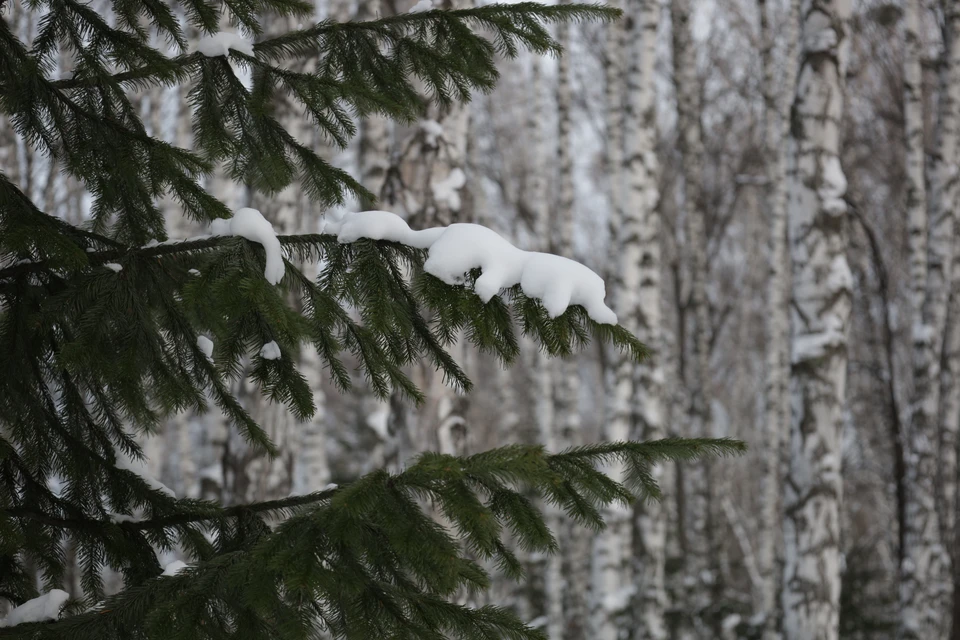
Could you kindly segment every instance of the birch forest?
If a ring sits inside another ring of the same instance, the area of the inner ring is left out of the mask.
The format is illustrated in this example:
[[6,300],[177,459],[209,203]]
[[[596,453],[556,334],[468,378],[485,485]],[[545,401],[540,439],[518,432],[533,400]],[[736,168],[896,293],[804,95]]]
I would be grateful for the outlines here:
[[[420,121],[400,125],[378,117],[353,120],[359,134],[345,150],[337,148],[315,132],[293,101],[272,105],[296,138],[359,180],[378,200],[319,211],[295,185],[265,200],[214,174],[204,186],[232,208],[256,207],[283,233],[318,233],[324,222],[348,211],[379,209],[399,214],[414,230],[465,221],[487,225],[522,249],[557,253],[581,261],[606,279],[608,304],[652,353],[641,365],[602,344],[569,359],[552,359],[525,342],[519,364],[507,370],[462,337],[453,352],[476,386],[459,395],[426,363],[407,372],[427,397],[418,407],[399,394],[379,400],[359,373],[353,391],[339,392],[314,352],[301,353],[301,365],[320,411],[306,424],[241,384],[234,390],[280,449],[275,459],[253,450],[218,413],[181,413],[143,442],[152,474],[179,496],[215,499],[229,505],[316,491],[380,468],[397,470],[422,450],[463,455],[510,443],[541,444],[552,452],[593,442],[683,437],[732,437],[749,444],[747,455],[731,460],[671,464],[655,471],[663,498],[611,509],[601,532],[576,527],[549,504],[542,505],[560,546],[555,556],[516,550],[527,571],[523,582],[497,581],[482,600],[509,607],[553,640],[826,640],[847,639],[960,640],[960,471],[960,0],[605,0],[624,11],[619,21],[552,26],[565,51],[561,57],[520,56],[500,63],[500,84],[466,104],[443,109],[426,102]],[[0,170],[47,211],[80,226],[89,216],[90,194],[0,121]],[[157,88],[139,92],[136,103],[151,135],[191,148],[188,88]],[[316,19],[363,20],[411,11],[415,0],[316,0]],[[33,41],[41,19],[18,0],[0,0],[0,15],[24,43]],[[162,203],[171,237],[186,238],[204,233],[171,201]],[[272,18],[262,38],[298,27],[286,18]],[[435,0],[432,8],[462,8],[483,0]],[[78,572],[62,588],[79,590]],[[72,71],[55,59],[60,78]]]

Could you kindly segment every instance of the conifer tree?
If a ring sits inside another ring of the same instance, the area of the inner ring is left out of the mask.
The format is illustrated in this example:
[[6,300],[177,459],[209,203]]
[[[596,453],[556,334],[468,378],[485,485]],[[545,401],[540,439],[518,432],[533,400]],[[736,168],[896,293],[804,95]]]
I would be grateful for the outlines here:
[[[551,22],[615,18],[617,12],[595,5],[494,5],[451,11],[429,10],[361,22],[308,24],[313,8],[300,0],[181,0],[187,25],[161,0],[108,0],[109,17],[78,0],[32,0],[23,6],[42,15],[34,42],[23,43],[9,23],[0,19],[0,114],[23,140],[85,186],[91,202],[88,224],[75,227],[41,210],[5,173],[0,173],[0,537],[0,597],[12,611],[0,623],[0,638],[130,639],[247,638],[542,638],[507,608],[462,606],[458,595],[489,586],[488,565],[519,579],[523,568],[500,534],[507,532],[527,551],[553,552],[557,542],[534,505],[541,498],[585,526],[601,529],[604,506],[660,495],[650,469],[660,462],[739,452],[743,444],[723,439],[601,443],[551,453],[538,446],[509,446],[465,457],[424,453],[397,472],[378,471],[345,485],[272,501],[234,505],[180,498],[145,472],[137,436],[153,432],[172,411],[219,409],[252,446],[273,453],[274,445],[229,389],[244,371],[263,395],[305,421],[314,411],[312,391],[296,366],[301,347],[315,350],[335,385],[347,390],[354,365],[379,397],[399,391],[417,402],[423,394],[404,373],[407,366],[427,360],[455,387],[468,391],[471,383],[447,350],[459,335],[508,364],[519,354],[517,331],[530,336],[550,355],[565,356],[594,339],[605,340],[640,360],[645,347],[592,304],[588,295],[545,291],[507,275],[491,284],[495,264],[469,263],[459,276],[429,268],[434,248],[453,228],[411,232],[399,218],[380,213],[333,222],[326,233],[278,236],[255,209],[232,211],[204,190],[204,179],[223,163],[231,179],[266,198],[298,180],[318,214],[352,194],[369,203],[374,195],[289,132],[271,110],[283,91],[333,144],[345,146],[355,132],[355,119],[371,113],[407,122],[423,112],[422,89],[441,106],[464,100],[497,82],[496,55],[560,53],[546,26]],[[166,85],[187,86],[194,145],[190,151],[151,136],[131,102],[135,93]],[[211,224],[211,236],[168,239],[158,201],[169,196],[197,223]],[[76,553],[83,593],[71,599],[62,591],[66,544]],[[305,27],[265,38],[265,21],[299,16]],[[64,54],[75,59],[71,77],[53,78],[51,60]],[[158,552],[182,551],[188,563],[160,566]],[[122,589],[108,594],[103,575],[109,569],[122,575]],[[171,58],[150,45],[165,38],[182,52]],[[325,265],[317,279],[296,268],[310,260]],[[601,472],[610,463],[623,470],[616,483]],[[187,30],[204,35],[188,49]],[[288,64],[307,56],[310,66]]]

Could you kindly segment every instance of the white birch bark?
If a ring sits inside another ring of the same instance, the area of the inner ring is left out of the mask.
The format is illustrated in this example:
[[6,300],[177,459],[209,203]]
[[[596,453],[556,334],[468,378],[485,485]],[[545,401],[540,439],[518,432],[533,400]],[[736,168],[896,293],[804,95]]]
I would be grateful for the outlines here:
[[[401,177],[400,207],[407,212],[408,223],[415,229],[446,225],[467,220],[464,204],[469,200],[465,173],[470,122],[468,105],[458,104],[443,110],[433,103],[428,110],[427,119],[442,129],[439,133],[432,133],[431,128],[419,127],[404,140],[390,170],[396,170]],[[421,408],[413,409],[399,393],[392,394],[389,404],[388,431],[390,439],[385,445],[385,460],[389,468],[398,469],[414,454],[427,450],[437,450],[451,454],[463,454],[467,449],[469,432],[466,414],[469,404],[468,398],[444,384],[442,375],[427,366],[416,366],[410,376],[427,398]],[[371,143],[378,141],[380,152],[361,148],[361,172],[369,176],[376,175],[376,155],[389,147],[389,140],[375,132],[378,125],[373,124],[374,130],[367,130]],[[465,370],[468,352],[464,341],[458,340],[451,349],[451,353]],[[472,7],[472,0],[444,0],[435,4],[435,8],[445,10]],[[367,187],[377,191],[374,179]]]
[[[529,125],[533,135],[529,184],[529,206],[534,218],[534,228],[537,250],[549,252],[554,248],[551,239],[552,222],[547,194],[548,189],[546,172],[549,155],[547,151],[547,133],[544,112],[547,106],[547,88],[540,59],[534,59],[532,63],[531,98],[536,108],[531,110]],[[535,354],[532,374],[535,393],[535,418],[539,442],[552,451],[556,450],[557,442],[555,438],[554,424],[556,415],[553,394],[553,367],[555,361],[538,349]],[[559,72],[559,83],[565,82],[565,66],[561,66]],[[558,153],[565,153],[563,142],[558,144]],[[561,96],[558,90],[558,102],[564,102]],[[565,106],[558,104],[558,109],[561,113]],[[561,65],[566,65],[561,57]]]
[[[608,527],[594,539],[591,615],[592,636],[600,640],[616,640],[632,599],[631,560],[631,510],[617,504],[607,506],[604,515]],[[625,61],[625,33],[623,19],[609,24],[607,34],[605,79],[606,83],[606,146],[611,216],[611,237],[620,239],[624,213],[624,192],[623,167],[624,99],[623,88]],[[631,413],[634,388],[631,367],[627,363],[610,358],[615,364],[610,381],[603,435],[605,441],[623,441],[631,438]],[[635,308],[636,288],[622,283],[616,287],[614,303],[622,322],[629,314],[623,306],[625,302]],[[615,463],[606,470],[613,479],[622,479],[623,467]]]
[[372,115],[365,119],[361,125],[360,144],[361,184],[380,200],[382,193],[389,165],[390,145],[390,131],[389,122],[383,117]]
[[956,171],[950,168],[956,166],[958,159],[957,109],[960,104],[960,2],[949,0],[943,3],[946,19],[946,63],[941,71],[941,105],[938,164],[934,167],[939,199],[933,201],[941,206],[937,214],[940,222],[944,216],[952,217],[954,240],[952,254],[953,264],[946,334],[944,342],[940,431],[941,470],[940,483],[942,487],[941,527],[944,545],[950,551],[953,568],[953,638],[960,639],[960,552],[956,549],[960,535],[960,470],[958,464],[960,441],[960,292],[957,285],[960,281],[960,226],[957,208],[960,204],[960,185]]
[[[21,181],[20,168],[21,163],[20,145],[22,144],[11,123],[6,116],[0,116],[0,170],[11,183],[22,189],[23,185]],[[12,31],[18,35],[22,33],[25,16],[28,12],[24,11],[19,3],[13,2],[8,4],[0,13],[0,18],[7,21]]]
[[[943,540],[946,529],[942,527],[938,481],[941,477],[939,450],[941,363],[952,274],[957,212],[957,109],[960,102],[960,19],[958,2],[945,2],[947,45],[945,66],[941,78],[937,163],[934,168],[931,215],[926,233],[925,282],[914,283],[914,259],[911,254],[911,280],[915,302],[921,308],[915,313],[912,331],[914,385],[911,410],[907,461],[906,494],[907,499],[903,558],[900,575],[900,615],[898,636],[907,639],[940,637],[945,634],[951,605],[952,578],[949,556]],[[911,129],[908,119],[908,139],[923,135]],[[917,243],[912,223],[910,229],[911,247]],[[915,46],[908,31],[907,48]]]
[[[525,438],[518,407],[518,382],[515,369],[504,366],[498,363],[496,373],[496,391],[499,409],[496,420],[496,437],[498,442],[503,443],[521,442],[526,443],[536,442],[536,438]],[[522,620],[529,621],[533,619],[529,600],[526,596],[527,584],[506,578],[498,572],[493,572],[493,586],[489,595],[491,603],[504,603],[509,605]],[[523,564],[529,565],[529,553],[511,544]]]
[[[469,220],[467,205],[469,190],[466,185],[467,152],[470,122],[470,105],[458,103],[442,111],[436,106],[431,107],[431,116],[442,125],[443,134],[431,144],[424,143],[419,161],[423,166],[419,167],[422,180],[418,197],[422,209],[411,213],[415,228],[442,226]],[[427,378],[428,406],[434,409],[432,416],[426,419],[430,432],[435,434],[440,451],[458,455],[466,452],[469,426],[466,417],[469,399],[443,384],[441,375],[424,373]],[[473,0],[445,0],[437,7],[443,9],[461,9],[473,6]],[[465,341],[459,339],[451,351],[463,367],[468,353]]]
[[[531,62],[531,100],[534,106],[530,113],[528,126],[532,134],[529,172],[528,205],[534,219],[534,233],[538,250],[548,252],[552,250],[551,231],[553,221],[548,193],[548,171],[551,154],[547,146],[552,137],[548,134],[546,116],[548,88],[540,59],[534,58]],[[563,558],[570,550],[565,548],[563,535],[564,521],[562,512],[553,505],[544,505],[548,518],[548,524],[560,541],[560,552],[548,557],[540,555],[533,558],[533,570],[543,579],[534,583],[534,589],[543,593],[530,593],[534,604],[533,615],[543,616],[548,636],[559,640],[563,638],[565,615],[563,604],[564,588],[562,570]],[[571,407],[561,401],[564,380],[560,364],[538,349],[534,355],[533,384],[536,395],[535,412],[539,442],[550,451],[558,451],[564,447],[562,430],[557,429],[557,424],[566,421]],[[563,111],[569,109],[569,91],[565,97],[562,90],[557,95],[561,131],[558,143],[560,171],[560,190],[566,189],[569,178],[563,167],[569,135],[564,137]],[[565,63],[561,57],[560,86],[566,83]],[[560,209],[561,225],[566,224],[565,210]]]
[[921,0],[906,0],[904,5],[903,100],[906,146],[906,204],[909,237],[908,252],[910,294],[915,325],[921,325],[927,275],[927,211],[925,174],[924,121],[921,55],[920,22],[922,7]]
[[324,369],[320,356],[311,344],[302,348],[300,359],[300,369],[307,381],[313,393],[313,399],[316,411],[313,417],[307,422],[297,426],[297,452],[294,461],[295,478],[293,485],[295,493],[306,493],[322,490],[330,481],[330,470],[327,455],[326,410],[326,399],[322,388]]
[[[378,114],[369,114],[362,122],[360,128],[360,161],[361,183],[378,198],[382,197],[382,192],[390,161],[390,123],[388,119]],[[366,0],[358,5],[357,20],[372,20],[382,17],[383,7],[381,0]]]
[[791,0],[785,27],[785,47],[782,73],[776,74],[773,57],[774,35],[771,31],[767,0],[757,0],[761,29],[761,61],[763,68],[763,97],[765,105],[765,146],[768,186],[767,193],[769,240],[767,295],[766,379],[762,453],[760,534],[757,547],[757,563],[760,576],[759,589],[754,591],[754,614],[763,617],[763,640],[779,639],[777,608],[781,581],[777,559],[782,518],[781,511],[781,447],[789,428],[789,408],[788,385],[790,368],[789,317],[788,307],[789,275],[786,207],[787,203],[787,152],[786,141],[789,134],[789,113],[791,92],[796,82],[800,0]]
[[[421,202],[425,203],[424,220],[431,226],[445,226],[455,222],[467,221],[469,217],[467,202],[468,190],[465,185],[465,175],[470,122],[470,104],[457,103],[442,111],[436,107],[430,108],[435,118],[442,126],[443,134],[439,142],[424,159],[427,164],[426,182]],[[437,3],[441,9],[465,9],[474,5],[474,0],[444,0]],[[464,180],[456,180],[458,171]]]
[[[944,545],[951,553],[951,560],[955,569],[960,559],[956,546],[957,538],[958,493],[957,489],[958,467],[958,429],[960,429],[960,293],[954,288],[950,300],[944,345],[941,399],[940,446],[942,489],[941,525]],[[955,251],[953,273],[954,282],[960,282],[960,260],[957,255],[960,251]]]
[[0,169],[11,183],[20,187],[20,173],[19,169],[20,161],[18,150],[17,137],[10,123],[6,118],[0,117]]
[[9,120],[5,116],[0,116],[0,170],[9,181],[15,185],[20,186],[20,160],[18,150],[18,138]]
[[[955,241],[953,258],[952,282],[942,360],[944,369],[941,376],[940,463],[941,507],[939,512],[943,543],[949,553],[952,570],[952,626],[950,638],[960,640],[960,551],[957,546],[960,541],[960,469],[957,462],[960,457],[960,291],[956,285],[960,280],[960,226],[955,222]],[[960,26],[960,10],[949,17],[956,22],[956,26]]]
[[[661,303],[661,250],[658,176],[655,68],[657,36],[660,8],[658,0],[645,0],[632,4],[626,38],[629,43],[626,78],[627,98],[625,129],[626,150],[624,164],[626,184],[625,202],[618,240],[618,317],[651,351],[650,359],[638,365],[621,355],[616,370],[617,390],[630,393],[632,421],[630,437],[636,440],[650,440],[664,437],[664,373],[661,363],[661,326],[663,322]],[[654,640],[664,640],[667,636],[664,616],[667,603],[665,577],[667,523],[665,510],[659,502],[650,501],[637,504],[634,514],[632,576],[626,575],[635,587],[632,637]],[[657,466],[651,473],[661,484],[669,470]]]
[[788,213],[792,263],[791,423],[789,469],[785,485],[784,637],[790,640],[835,640],[839,634],[839,601],[841,580],[840,509],[842,497],[841,466],[841,430],[847,378],[847,332],[850,324],[852,276],[846,257],[846,180],[840,164],[840,128],[844,111],[844,81],[848,44],[845,40],[851,11],[851,0],[803,0],[802,8],[800,67],[794,102],[791,138],[790,195]]
[[[557,510],[553,515],[561,552],[550,561],[547,581],[550,637],[559,640],[582,640],[588,636],[586,622],[589,616],[589,540],[582,528],[576,526]],[[574,237],[576,222],[573,153],[573,96],[571,58],[572,39],[570,26],[565,24],[557,28],[557,38],[568,51],[558,62],[556,98],[557,104],[557,123],[556,154],[558,170],[556,214],[550,217],[546,180],[542,183],[541,208],[538,213],[543,250],[550,250],[550,228],[559,224],[556,253],[572,257],[574,253]],[[554,378],[552,382],[555,423],[554,430],[554,451],[583,443],[578,359],[570,358],[550,363]],[[548,167],[552,148],[547,146],[551,137],[544,126],[545,104],[538,119],[539,147],[544,156],[538,164],[542,169]]]
[[[694,322],[694,330],[686,390],[689,395],[690,437],[707,437],[710,423],[709,376],[711,323],[707,287],[708,272],[704,206],[701,191],[704,150],[702,142],[700,92],[697,71],[697,59],[692,36],[692,5],[690,0],[674,0],[670,3],[677,110],[677,141],[682,164],[683,192],[690,297],[689,303]],[[710,504],[709,469],[707,462],[688,465],[684,475],[690,486],[685,489],[688,496],[687,552],[684,571],[685,594],[680,606],[688,615],[695,616],[708,605],[707,583],[711,583],[717,578],[711,571],[712,546],[708,529]]]

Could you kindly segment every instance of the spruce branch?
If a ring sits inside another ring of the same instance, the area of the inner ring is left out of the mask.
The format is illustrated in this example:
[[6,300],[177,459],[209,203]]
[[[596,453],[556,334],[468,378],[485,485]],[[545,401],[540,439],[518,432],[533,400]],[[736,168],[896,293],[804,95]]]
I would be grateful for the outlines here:
[[[175,42],[182,43],[182,33],[163,8],[121,6],[116,27],[77,0],[44,0],[49,12],[32,49],[28,50],[6,26],[0,23],[0,110],[28,143],[52,155],[93,194],[94,231],[103,232],[113,218],[111,237],[136,243],[166,236],[156,200],[167,194],[180,202],[189,216],[201,222],[228,215],[224,205],[201,189],[198,182],[220,161],[226,161],[230,177],[265,193],[276,193],[297,179],[310,198],[322,205],[341,204],[348,192],[368,201],[373,196],[346,172],[334,167],[288,133],[263,105],[281,88],[300,100],[324,136],[344,147],[356,132],[350,112],[362,115],[373,110],[399,120],[412,120],[422,111],[419,84],[440,104],[469,100],[473,91],[491,91],[498,77],[495,55],[516,56],[522,47],[540,53],[558,53],[560,48],[544,25],[561,20],[613,19],[619,12],[595,5],[492,5],[453,11],[433,11],[345,24],[327,22],[255,43],[253,57],[231,49],[229,60],[253,70],[254,88],[247,90],[224,57],[209,58],[198,53],[168,57],[151,47],[137,17],[145,15]],[[126,91],[196,81],[190,95],[197,153],[174,147],[149,136]],[[73,78],[48,80],[49,59],[61,44],[79,59]],[[235,0],[227,3],[237,20],[253,33],[261,32],[252,4]],[[291,56],[316,58],[316,70],[309,74],[294,72],[272,63]],[[194,3],[187,10],[205,32],[216,24],[216,13]],[[298,2],[272,3],[283,15],[299,13]],[[110,149],[111,163],[105,163],[102,150]],[[491,32],[492,42],[473,29]]]
[[[356,180],[297,139],[274,114],[279,94],[291,98],[334,145],[346,146],[356,133],[356,117],[373,112],[404,122],[421,117],[425,97],[444,106],[492,89],[499,77],[496,56],[561,52],[548,27],[551,22],[614,19],[620,12],[595,5],[489,5],[454,11],[431,11],[347,24],[327,22],[254,43],[252,55],[231,49],[224,57],[185,53],[184,28],[165,1],[114,0],[109,20],[78,0],[34,0],[28,8],[45,12],[30,48],[0,21],[0,111],[30,148],[48,152],[58,168],[82,182],[93,201],[89,228],[79,229],[43,212],[7,178],[0,175],[0,349],[7,365],[0,368],[0,596],[18,604],[38,595],[28,567],[36,567],[50,590],[76,568],[83,595],[55,621],[0,628],[0,637],[42,639],[217,638],[240,634],[252,640],[317,637],[542,640],[544,635],[502,608],[459,606],[456,595],[490,588],[492,566],[519,580],[524,573],[515,548],[554,554],[559,544],[539,506],[552,505],[586,527],[600,531],[611,506],[661,496],[652,468],[660,463],[742,453],[743,443],[724,440],[672,440],[599,444],[552,453],[539,446],[512,445],[465,457],[424,452],[398,472],[379,470],[330,490],[235,506],[173,497],[168,488],[126,461],[145,462],[137,436],[155,434],[166,418],[182,410],[202,413],[215,404],[257,456],[273,456],[278,449],[233,389],[241,377],[303,421],[316,411],[312,391],[296,363],[301,346],[310,344],[340,390],[362,375],[379,398],[399,392],[418,402],[425,397],[408,372],[425,360],[451,385],[466,392],[473,384],[448,348],[459,337],[508,364],[519,355],[521,332],[551,355],[567,356],[599,338],[642,360],[647,349],[623,328],[599,324],[578,304],[552,318],[543,303],[514,286],[486,302],[474,291],[479,269],[455,286],[424,272],[427,250],[381,239],[339,243],[332,233],[279,236],[282,270],[277,268],[276,243],[226,235],[167,242],[159,199],[170,195],[188,217],[203,223],[230,215],[225,206],[199,185],[221,163],[229,177],[266,196],[297,182],[319,209],[354,194],[371,197]],[[190,84],[194,151],[173,146],[148,134],[132,93],[153,87]],[[307,15],[302,0],[182,0],[188,24],[213,35],[226,15],[247,33],[262,35],[262,14]],[[179,575],[164,575],[156,554],[176,549],[192,563]],[[52,81],[52,59],[71,56],[75,76]],[[106,598],[103,567],[123,573],[123,589]],[[151,41],[153,31],[168,39],[179,54],[163,55]],[[310,72],[291,70],[289,57],[310,58]],[[603,473],[609,463],[624,466],[619,481]],[[324,265],[317,278],[304,274],[304,262]],[[236,67],[250,71],[250,83],[241,82]]]
[[[525,495],[530,491],[557,503],[588,526],[602,527],[601,508],[628,497],[625,487],[606,478],[598,468],[604,461],[642,456],[659,460],[691,459],[710,450],[738,453],[743,445],[732,441],[684,440],[673,439],[646,443],[620,443],[590,446],[550,455],[542,447],[515,445],[464,457],[424,453],[398,474],[377,471],[343,487],[317,494],[221,510],[233,518],[232,526],[217,525],[224,542],[222,551],[201,558],[174,578],[152,574],[89,611],[40,625],[25,625],[0,631],[0,637],[57,637],[110,639],[142,634],[151,637],[171,637],[198,623],[224,625],[264,620],[261,630],[247,629],[251,637],[299,637],[323,623],[332,634],[410,634],[414,637],[478,639],[502,636],[542,640],[543,636],[506,611],[492,606],[473,609],[452,604],[446,598],[461,588],[488,586],[488,573],[468,557],[469,551],[493,558],[519,576],[523,570],[500,539],[507,528],[515,532],[529,549],[552,554],[557,545],[540,512]],[[195,523],[174,518],[114,525],[129,532]],[[454,528],[440,527],[416,501],[425,497],[438,502]],[[296,509],[274,528],[254,516],[257,510]],[[260,613],[284,611],[283,616],[249,617],[249,607]],[[287,618],[297,621],[294,629],[273,624]],[[223,619],[204,618],[204,612],[214,612]],[[242,539],[249,542],[236,547],[230,541]]]
[[58,79],[50,82],[50,86],[60,91],[75,89],[107,87],[119,85],[130,85],[130,87],[142,90],[151,86],[177,84],[187,81],[194,69],[203,58],[202,54],[194,53],[178,56],[168,59],[166,63],[158,68],[158,65],[146,65],[105,76],[84,76]]
[[218,503],[189,500],[178,501],[178,509],[176,513],[151,518],[117,521],[86,517],[81,514],[75,514],[71,517],[54,517],[39,509],[23,506],[4,508],[0,510],[10,517],[31,519],[48,525],[66,529],[94,529],[113,526],[130,531],[137,531],[172,528],[190,524],[218,521],[245,516],[251,514],[271,513],[278,515],[293,513],[298,508],[329,500],[335,493],[336,488],[279,499],[246,504],[233,505],[225,508]]

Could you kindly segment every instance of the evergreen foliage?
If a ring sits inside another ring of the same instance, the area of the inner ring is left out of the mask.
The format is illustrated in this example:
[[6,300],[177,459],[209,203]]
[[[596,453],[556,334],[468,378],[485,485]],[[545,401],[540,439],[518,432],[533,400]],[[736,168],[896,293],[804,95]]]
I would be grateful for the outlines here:
[[[516,56],[521,49],[559,53],[545,25],[559,20],[612,19],[617,12],[599,6],[522,4],[411,14],[359,23],[325,22],[254,44],[255,57],[231,50],[229,59],[186,52],[171,58],[149,45],[152,30],[185,52],[187,28],[213,34],[228,19],[250,34],[260,34],[263,14],[309,15],[313,8],[297,0],[184,0],[185,26],[169,4],[154,0],[112,0],[113,22],[77,0],[32,0],[25,6],[44,13],[30,48],[0,19],[0,111],[26,143],[50,156],[91,192],[93,217],[86,228],[76,228],[42,211],[10,180],[0,173],[0,524],[0,597],[15,606],[37,595],[30,570],[38,570],[47,590],[63,584],[67,541],[76,551],[85,594],[57,621],[0,628],[0,638],[311,638],[323,633],[339,638],[542,638],[506,609],[457,605],[457,595],[488,586],[483,560],[519,579],[522,567],[500,537],[506,529],[526,549],[551,552],[557,545],[535,505],[540,497],[585,525],[600,529],[604,505],[660,495],[649,469],[658,462],[740,452],[743,444],[724,440],[678,440],[593,445],[553,454],[531,446],[512,446],[461,458],[426,453],[399,473],[377,472],[335,490],[235,507],[173,497],[118,464],[118,457],[142,458],[134,434],[153,432],[169,413],[217,406],[252,445],[271,452],[274,445],[229,390],[246,371],[262,392],[304,420],[316,409],[295,357],[303,343],[315,347],[335,384],[346,390],[354,362],[380,397],[397,389],[417,401],[422,396],[403,368],[427,358],[453,386],[468,391],[470,382],[447,349],[459,335],[508,364],[518,355],[518,330],[551,354],[565,356],[600,338],[642,359],[645,347],[621,327],[596,324],[577,306],[555,320],[517,288],[484,304],[467,286],[451,287],[422,272],[426,252],[390,242],[366,240],[344,246],[328,235],[280,236],[287,272],[278,288],[263,279],[263,248],[236,236],[168,242],[158,199],[169,195],[197,222],[230,216],[226,206],[205,191],[201,181],[223,162],[234,180],[271,194],[298,180],[319,210],[351,193],[371,198],[361,185],[290,135],[270,113],[277,91],[294,97],[333,144],[347,145],[357,116],[377,112],[399,120],[414,120],[423,109],[423,90],[439,104],[462,101],[496,83],[495,55]],[[148,134],[130,98],[145,87],[189,83],[195,148],[179,149]],[[192,566],[177,576],[162,576],[156,553],[176,547],[190,555]],[[125,589],[107,598],[101,576],[105,566],[123,573]],[[54,59],[66,53],[76,61],[72,78],[50,80]],[[317,61],[310,74],[285,69],[284,59],[307,56]],[[267,361],[256,354],[270,340],[280,344],[282,357]],[[623,484],[598,470],[612,461],[625,465]],[[325,265],[318,279],[309,278],[296,266],[307,260]],[[215,354],[209,359],[196,340],[202,333],[214,337]],[[440,526],[421,506],[431,501],[449,526]],[[252,72],[249,88],[237,78],[234,66]]]

